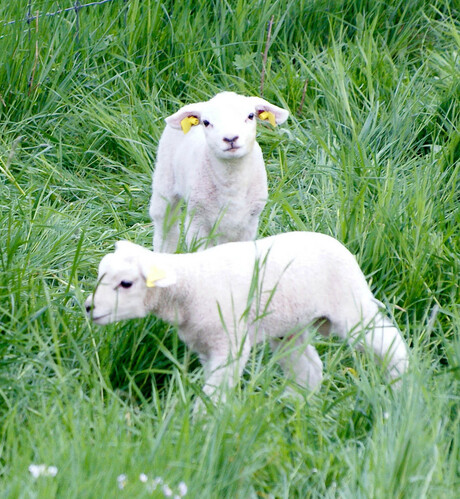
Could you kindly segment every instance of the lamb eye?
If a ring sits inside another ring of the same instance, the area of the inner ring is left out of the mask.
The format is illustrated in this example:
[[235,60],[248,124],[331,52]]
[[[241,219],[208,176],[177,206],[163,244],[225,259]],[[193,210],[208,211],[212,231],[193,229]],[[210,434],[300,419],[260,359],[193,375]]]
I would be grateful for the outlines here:
[[130,288],[131,287],[133,283],[130,281],[124,281],[124,280],[120,282],[120,286],[126,289],[126,288]]
[[255,113],[250,113],[248,116],[249,121],[250,120],[253,120],[255,115],[253,114]]
[[211,123],[207,120],[203,120],[203,122],[202,122],[205,127],[208,127],[210,124]]

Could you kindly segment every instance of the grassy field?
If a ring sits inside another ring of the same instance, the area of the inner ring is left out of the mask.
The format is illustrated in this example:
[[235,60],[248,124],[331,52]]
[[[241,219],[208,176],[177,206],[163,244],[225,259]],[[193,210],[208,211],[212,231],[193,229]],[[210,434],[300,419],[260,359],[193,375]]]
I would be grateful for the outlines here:
[[[189,498],[455,498],[460,490],[460,312],[459,308],[460,202],[460,17],[454,1],[440,0],[281,0],[189,1],[119,0],[24,22],[29,3],[31,13],[54,12],[74,1],[18,0],[0,3],[0,493],[5,498],[119,498],[181,496],[184,481]],[[174,329],[152,317],[99,328],[86,320],[82,303],[95,284],[99,259],[122,237],[150,247],[152,238],[148,207],[156,148],[166,117],[184,103],[206,99],[224,88],[258,96],[264,71],[263,97],[292,111],[288,123],[276,129],[259,125],[259,138],[267,163],[270,197],[260,223],[260,236],[291,230],[316,230],[335,236],[356,254],[374,291],[398,323],[411,348],[411,366],[398,391],[387,384],[379,366],[335,339],[317,339],[325,370],[322,390],[293,399],[284,396],[284,383],[275,360],[264,347],[254,351],[243,380],[226,405],[209,410],[207,417],[193,421],[190,410],[201,389],[200,369],[194,356],[184,349]],[[270,19],[274,19],[266,63],[263,59]],[[55,466],[36,478],[30,465]]]

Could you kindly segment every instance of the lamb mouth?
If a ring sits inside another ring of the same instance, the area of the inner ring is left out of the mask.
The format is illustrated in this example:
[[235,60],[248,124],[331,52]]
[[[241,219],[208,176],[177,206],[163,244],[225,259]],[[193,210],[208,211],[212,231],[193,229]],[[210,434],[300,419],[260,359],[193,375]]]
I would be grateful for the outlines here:
[[232,146],[234,147],[230,147],[226,149],[224,149],[224,152],[234,152],[242,148],[240,147],[242,146]]
[[92,321],[97,323],[97,322],[106,317],[110,315],[110,313],[108,313],[95,317],[93,315],[92,320]]

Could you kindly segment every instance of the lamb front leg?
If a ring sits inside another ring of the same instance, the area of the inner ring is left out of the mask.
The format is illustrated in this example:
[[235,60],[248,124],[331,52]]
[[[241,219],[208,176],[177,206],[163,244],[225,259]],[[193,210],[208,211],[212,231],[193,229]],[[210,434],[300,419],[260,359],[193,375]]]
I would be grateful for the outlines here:
[[239,380],[249,357],[250,349],[249,341],[245,339],[244,343],[238,352],[232,352],[230,348],[216,352],[212,352],[207,356],[199,356],[204,367],[205,375],[205,383],[203,387],[204,393],[215,403],[218,401],[225,402],[227,391],[233,388]]
[[150,208],[150,215],[152,219],[154,228],[153,243],[154,251],[160,252],[173,253],[177,250],[180,236],[179,220],[180,216],[180,205],[179,200],[174,198],[170,199],[157,195],[152,197]]

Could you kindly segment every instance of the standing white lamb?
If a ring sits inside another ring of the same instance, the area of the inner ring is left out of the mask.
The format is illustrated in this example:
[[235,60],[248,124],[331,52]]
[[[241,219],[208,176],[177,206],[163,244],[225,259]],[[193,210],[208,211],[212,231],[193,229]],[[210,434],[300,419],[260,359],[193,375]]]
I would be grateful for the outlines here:
[[179,212],[180,201],[185,202],[187,210],[185,220],[186,242],[189,247],[194,243],[198,245],[211,245],[235,241],[251,240],[256,239],[259,217],[268,197],[266,171],[260,146],[256,141],[256,118],[267,120],[273,125],[283,123],[288,117],[289,112],[258,97],[247,97],[231,92],[221,92],[208,101],[186,105],[165,120],[167,124],[160,140],[153,180],[150,214],[154,227],[153,247],[155,251],[173,253],[177,248],[180,233]]
[[274,349],[287,348],[280,361],[286,375],[301,385],[314,389],[320,384],[322,377],[322,363],[316,350],[310,343],[312,328],[326,335],[333,333],[355,345],[365,344],[384,362],[392,379],[406,371],[409,353],[398,329],[379,310],[379,303],[374,297],[354,256],[340,243],[332,237],[313,232],[291,232],[251,242],[228,243],[196,253],[184,254],[155,253],[133,243],[121,241],[116,244],[116,251],[103,257],[99,267],[99,282],[95,292],[85,302],[87,312],[96,324],[107,324],[116,321],[154,314],[177,327],[180,338],[197,353],[204,367],[206,379],[204,389],[206,394],[213,396],[217,388],[235,385],[248,359],[251,346],[267,337]]

